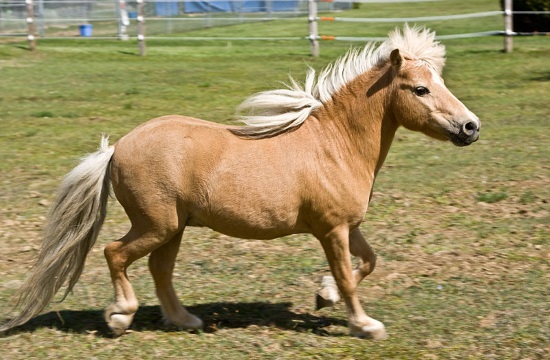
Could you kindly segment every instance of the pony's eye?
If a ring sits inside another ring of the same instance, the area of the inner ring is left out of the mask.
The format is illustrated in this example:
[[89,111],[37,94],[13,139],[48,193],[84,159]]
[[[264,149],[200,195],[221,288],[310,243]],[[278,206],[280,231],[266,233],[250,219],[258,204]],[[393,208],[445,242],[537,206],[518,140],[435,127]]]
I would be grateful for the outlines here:
[[418,96],[424,96],[430,93],[429,89],[423,86],[419,86],[414,89],[414,93]]

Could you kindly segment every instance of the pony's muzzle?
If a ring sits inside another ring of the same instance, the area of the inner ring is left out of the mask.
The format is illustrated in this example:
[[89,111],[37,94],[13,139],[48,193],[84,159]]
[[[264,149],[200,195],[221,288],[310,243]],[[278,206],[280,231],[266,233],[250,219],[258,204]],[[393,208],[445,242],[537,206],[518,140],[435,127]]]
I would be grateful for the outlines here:
[[463,125],[462,130],[462,131],[466,136],[471,137],[475,137],[475,138],[474,142],[479,136],[479,132],[480,128],[478,123],[473,121],[470,121]]
[[454,144],[458,146],[466,146],[471,144],[479,139],[480,126],[480,122],[476,119],[468,121],[461,126],[457,135],[453,141]]

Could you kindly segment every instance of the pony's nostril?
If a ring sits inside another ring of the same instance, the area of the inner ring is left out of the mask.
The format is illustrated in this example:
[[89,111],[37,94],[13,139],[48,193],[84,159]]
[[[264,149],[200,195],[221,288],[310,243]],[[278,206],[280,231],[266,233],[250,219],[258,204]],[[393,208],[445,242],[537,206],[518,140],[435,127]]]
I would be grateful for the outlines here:
[[479,129],[477,124],[475,122],[471,121],[470,121],[463,126],[463,130],[465,134],[470,135],[471,135],[475,134],[478,130]]

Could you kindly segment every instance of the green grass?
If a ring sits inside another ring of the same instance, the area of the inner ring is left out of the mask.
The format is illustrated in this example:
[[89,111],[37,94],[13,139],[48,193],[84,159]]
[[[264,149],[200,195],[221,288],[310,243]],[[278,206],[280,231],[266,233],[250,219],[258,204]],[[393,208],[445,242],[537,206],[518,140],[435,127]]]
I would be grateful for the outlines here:
[[493,192],[481,193],[476,196],[477,201],[480,202],[490,203],[494,203],[507,199],[508,197],[507,193],[502,191],[498,191],[500,192]]
[[[448,59],[444,75],[447,85],[482,121],[481,140],[463,149],[401,129],[378,178],[373,199],[362,229],[379,256],[377,268],[358,289],[368,313],[385,323],[391,338],[382,342],[364,341],[347,336],[345,308],[313,310],[318,277],[329,271],[320,246],[311,236],[301,235],[265,242],[237,240],[205,229],[187,229],[174,280],[182,301],[207,322],[203,333],[180,332],[160,326],[160,313],[145,258],[128,269],[142,306],[134,321],[133,332],[119,339],[111,339],[100,312],[112,301],[112,290],[101,247],[124,234],[129,225],[120,206],[113,200],[99,242],[90,254],[82,279],[65,302],[52,304],[45,313],[0,340],[3,357],[11,359],[52,358],[94,358],[279,359],[283,358],[344,359],[542,359],[550,356],[550,264],[550,154],[549,141],[550,45],[548,37],[516,38],[514,53],[504,55],[500,36],[446,41]],[[235,107],[252,92],[278,87],[290,74],[303,80],[308,64],[320,70],[353,44],[341,42],[322,42],[320,58],[310,58],[308,41],[242,42],[148,41],[147,57],[138,57],[136,42],[65,40],[38,41],[37,52],[27,51],[25,42],[0,43],[0,241],[0,314],[10,313],[10,297],[26,275],[40,243],[40,231],[59,182],[81,156],[96,149],[102,132],[110,134],[113,142],[144,121],[164,114],[177,113],[232,124]],[[415,16],[497,10],[498,1],[471,1],[409,4],[367,4],[337,16]],[[306,23],[271,22],[190,32],[189,36],[220,36],[230,29],[244,36],[304,34]],[[479,20],[429,24],[442,34],[501,29],[501,17]],[[363,36],[384,34],[395,24],[350,24],[323,24],[320,33]]]

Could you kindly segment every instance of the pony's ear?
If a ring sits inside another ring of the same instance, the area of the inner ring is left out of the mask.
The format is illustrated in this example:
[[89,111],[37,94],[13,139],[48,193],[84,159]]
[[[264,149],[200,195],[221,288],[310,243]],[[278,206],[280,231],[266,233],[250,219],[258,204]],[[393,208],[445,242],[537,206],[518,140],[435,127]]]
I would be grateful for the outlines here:
[[397,71],[400,69],[404,61],[404,59],[401,54],[400,55],[399,49],[395,49],[391,52],[390,57],[390,61],[393,68]]

